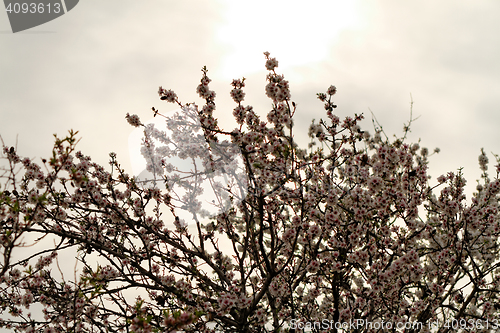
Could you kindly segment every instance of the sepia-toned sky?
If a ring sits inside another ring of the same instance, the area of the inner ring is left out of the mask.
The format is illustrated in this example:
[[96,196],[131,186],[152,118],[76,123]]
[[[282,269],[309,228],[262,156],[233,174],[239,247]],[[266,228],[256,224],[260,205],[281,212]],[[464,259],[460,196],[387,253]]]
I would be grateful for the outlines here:
[[424,0],[415,1],[331,0],[288,1],[262,0],[243,1],[237,0],[81,0],[75,8],[59,18],[29,30],[13,34],[5,11],[0,9],[0,135],[8,146],[18,145],[19,154],[37,159],[50,156],[54,132],[62,138],[69,129],[78,130],[81,138],[78,148],[99,163],[107,166],[109,152],[116,152],[123,167],[132,174],[128,141],[133,129],[125,120],[126,113],[138,114],[144,122],[152,118],[151,107],[167,113],[177,106],[159,100],[157,92],[160,85],[176,92],[182,102],[201,102],[195,91],[201,77],[201,67],[207,66],[212,88],[217,93],[215,114],[223,128],[230,130],[236,125],[231,121],[234,104],[229,95],[232,78],[247,77],[246,100],[264,118],[272,103],[265,95],[264,50],[279,60],[278,72],[290,81],[292,100],[298,104],[295,132],[303,146],[307,145],[307,130],[311,120],[325,117],[323,106],[316,98],[316,93],[325,91],[332,84],[338,87],[336,112],[342,117],[365,113],[364,129],[373,132],[370,109],[388,134],[402,135],[403,124],[409,121],[411,96],[413,100],[413,117],[420,117],[413,123],[410,141],[419,141],[431,150],[438,146],[442,152],[430,158],[431,184],[441,174],[464,167],[469,201],[480,173],[477,160],[482,146],[494,162],[491,152],[500,154],[500,1]]
[[271,105],[264,92],[265,76],[263,51],[268,51],[280,61],[278,69],[290,82],[292,98],[298,105],[296,128],[297,138],[305,144],[308,125],[312,119],[324,117],[322,105],[314,96],[334,84],[338,89],[336,110],[341,118],[356,113],[365,113],[364,127],[373,133],[370,109],[389,135],[401,135],[403,126],[409,119],[411,95],[414,101],[413,117],[421,117],[413,123],[410,139],[432,150],[439,146],[441,153],[431,157],[430,173],[434,176],[463,167],[471,194],[479,171],[477,158],[483,146],[493,161],[491,152],[500,153],[500,19],[500,1],[429,1],[357,1],[311,0],[307,1],[163,0],[134,1],[130,0],[82,0],[74,9],[57,19],[26,31],[13,34],[5,11],[0,10],[0,134],[7,145],[17,144],[21,155],[37,158],[50,156],[54,132],[63,137],[69,129],[78,130],[81,138],[78,148],[101,164],[107,164],[109,152],[115,151],[124,168],[131,169],[127,139],[133,129],[124,118],[126,113],[137,113],[144,122],[152,117],[151,106],[168,113],[177,106],[158,100],[158,86],[175,90],[182,102],[201,102],[195,91],[201,77],[201,67],[207,66],[212,88],[217,92],[217,115],[225,128],[232,129],[235,123],[231,121],[234,104],[229,97],[230,83],[233,78],[247,77],[246,101],[264,118]]

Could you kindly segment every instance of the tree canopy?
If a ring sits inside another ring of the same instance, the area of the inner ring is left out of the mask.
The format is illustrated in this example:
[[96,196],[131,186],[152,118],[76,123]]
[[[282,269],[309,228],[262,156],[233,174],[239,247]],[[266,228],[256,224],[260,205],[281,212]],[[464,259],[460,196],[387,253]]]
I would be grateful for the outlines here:
[[[237,105],[232,112],[239,127],[229,131],[221,129],[214,115],[215,99],[205,67],[197,93],[206,101],[202,107],[181,103],[173,91],[159,88],[160,99],[180,105],[185,118],[170,120],[172,134],[162,133],[142,124],[138,116],[126,114],[130,124],[145,129],[143,151],[150,173],[160,178],[139,180],[123,170],[112,152],[108,169],[97,164],[81,152],[76,152],[77,132],[70,131],[63,139],[56,137],[52,156],[39,162],[21,157],[14,147],[3,146],[5,163],[0,190],[0,326],[26,332],[169,332],[181,329],[186,332],[363,332],[497,331],[499,316],[499,247],[500,221],[498,212],[499,164],[492,179],[487,172],[489,162],[483,150],[478,158],[483,177],[469,204],[464,193],[466,181],[460,172],[443,175],[432,181],[428,175],[429,149],[405,142],[412,118],[400,138],[390,139],[377,124],[373,135],[360,127],[361,115],[338,119],[333,98],[338,90],[333,86],[316,96],[324,104],[325,118],[311,124],[309,131],[311,142],[306,149],[298,146],[294,134],[294,116],[298,108],[291,98],[289,82],[276,71],[278,61],[265,52],[268,73],[265,91],[273,103],[265,119],[244,103],[245,80],[233,80],[231,96]],[[217,215],[206,214],[202,208],[204,189],[199,186],[201,178],[217,189]],[[175,156],[204,166],[186,175],[168,160]],[[78,266],[73,278],[64,277],[60,265],[65,265],[69,255],[75,254]],[[203,149],[181,144],[185,138],[196,138]],[[201,133],[189,129],[189,119],[198,121]],[[190,213],[188,221],[177,216],[182,209]],[[215,177],[235,176],[225,184]],[[33,308],[44,310],[42,315],[29,314]]]

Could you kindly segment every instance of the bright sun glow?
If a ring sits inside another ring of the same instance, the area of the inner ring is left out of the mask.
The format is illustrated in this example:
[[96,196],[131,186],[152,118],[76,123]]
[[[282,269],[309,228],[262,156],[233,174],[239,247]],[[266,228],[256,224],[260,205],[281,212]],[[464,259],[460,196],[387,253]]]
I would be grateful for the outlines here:
[[340,35],[345,30],[359,28],[362,23],[356,1],[324,0],[297,1],[293,2],[281,0],[276,1],[260,0],[247,1],[219,0],[225,5],[224,22],[219,28],[216,37],[225,49],[226,55],[221,63],[222,75],[228,78],[257,71],[262,69],[262,52],[268,51],[275,57],[289,66],[301,65],[320,61],[326,58]]

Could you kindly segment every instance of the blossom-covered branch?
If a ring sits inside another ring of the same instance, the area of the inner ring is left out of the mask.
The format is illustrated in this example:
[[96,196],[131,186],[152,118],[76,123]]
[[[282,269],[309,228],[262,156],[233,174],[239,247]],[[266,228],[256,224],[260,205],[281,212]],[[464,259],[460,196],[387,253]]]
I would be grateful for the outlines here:
[[[150,172],[160,176],[160,182],[149,183],[125,173],[112,152],[109,171],[80,152],[75,152],[76,132],[63,139],[56,138],[52,158],[38,162],[20,157],[14,147],[4,146],[3,155],[7,162],[0,191],[1,248],[0,277],[0,326],[27,331],[163,332],[181,329],[187,332],[297,332],[305,328],[315,332],[373,332],[383,330],[400,332],[495,331],[499,324],[499,244],[500,226],[498,203],[500,165],[492,180],[487,172],[488,160],[483,151],[479,159],[483,177],[469,205],[464,194],[465,180],[460,172],[442,175],[433,184],[428,174],[428,149],[405,142],[407,136],[390,141],[378,127],[373,135],[360,127],[361,114],[341,120],[335,113],[336,86],[316,95],[324,105],[326,117],[309,127],[310,147],[301,149],[295,139],[293,119],[298,106],[291,100],[290,83],[277,73],[278,61],[266,53],[267,84],[264,91],[272,103],[265,119],[244,102],[245,79],[233,80],[230,94],[237,105],[232,112],[239,127],[232,130],[221,130],[215,117],[216,103],[205,68],[197,91],[206,105],[182,104],[172,90],[159,89],[160,99],[180,105],[185,114],[166,120],[171,137],[143,124],[136,115],[126,114],[129,124],[146,129],[142,148]],[[200,178],[215,183],[221,169],[236,180],[221,187],[219,211],[207,219],[195,202],[203,202]],[[62,255],[75,253],[80,269],[73,280],[65,279],[58,263]],[[175,155],[193,161],[201,160],[203,168],[184,175],[168,159]],[[34,303],[44,307],[40,318],[28,313]],[[177,218],[180,209],[187,209],[193,218],[186,222]],[[195,138],[203,150],[184,143]],[[192,130],[193,123],[200,126],[200,132]]]

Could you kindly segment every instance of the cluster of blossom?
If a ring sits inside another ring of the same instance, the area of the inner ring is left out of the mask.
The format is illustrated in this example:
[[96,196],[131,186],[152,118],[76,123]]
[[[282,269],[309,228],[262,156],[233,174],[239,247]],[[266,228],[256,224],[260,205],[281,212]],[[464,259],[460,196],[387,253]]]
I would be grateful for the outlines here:
[[[373,322],[413,323],[445,323],[450,320],[499,320],[500,261],[499,164],[494,179],[489,179],[486,153],[478,158],[483,177],[469,205],[463,192],[466,183],[460,172],[441,175],[433,186],[427,173],[429,150],[404,141],[405,137],[390,141],[378,127],[373,136],[359,126],[362,114],[340,120],[333,112],[337,106],[331,100],[338,90],[333,86],[317,96],[325,105],[327,119],[311,125],[309,150],[298,148],[292,121],[297,105],[290,100],[289,83],[276,73],[278,62],[266,53],[266,68],[270,71],[266,93],[272,100],[271,110],[262,118],[251,106],[244,106],[244,80],[234,80],[231,95],[237,104],[233,112],[239,126],[230,132],[220,129],[215,118],[215,94],[210,89],[206,68],[197,92],[207,103],[200,110],[193,105],[182,105],[173,91],[159,88],[160,99],[181,105],[185,113],[169,120],[172,137],[146,126],[144,154],[149,160],[149,170],[175,174],[176,167],[168,164],[172,151],[187,158],[204,158],[203,166],[212,171],[227,166],[211,157],[241,154],[247,195],[239,200],[229,191],[229,206],[208,222],[176,220],[180,208],[175,202],[196,203],[191,193],[198,194],[195,181],[171,177],[189,191],[179,194],[173,183],[163,189],[147,186],[121,169],[114,154],[110,154],[111,172],[75,151],[76,133],[72,132],[64,139],[56,138],[52,156],[41,165],[18,156],[14,147],[3,147],[6,166],[0,191],[0,298],[1,326],[27,332],[98,331],[125,332],[182,331],[189,332],[285,332],[288,322],[348,322],[368,318]],[[84,267],[74,281],[57,279],[58,258],[69,249],[76,250],[78,263]],[[195,136],[214,150],[221,144],[221,153],[211,154],[186,143],[193,133],[187,118],[200,123]],[[43,318],[35,319],[27,312],[33,303],[43,306]],[[139,117],[126,115],[131,126],[141,126]],[[24,248],[31,245],[34,250],[22,258]],[[159,144],[179,143],[167,149]],[[100,256],[97,267],[91,255]]]
[[242,89],[245,85],[244,80],[245,82],[245,79],[241,80],[237,79],[239,80],[233,80],[232,84],[233,88],[230,93],[231,96],[234,101],[239,104],[243,101],[245,94]]
[[283,75],[278,75],[275,71],[275,69],[278,65],[278,61],[274,58],[270,58],[268,53],[266,51],[265,55],[267,60],[266,63],[266,67],[270,72],[267,77],[268,84],[266,86],[266,95],[276,103],[279,103],[290,100],[291,94],[289,88],[289,81],[285,80]]
[[200,84],[198,86],[196,91],[199,95],[202,98],[209,101],[213,101],[214,100],[216,95],[215,91],[210,90],[209,88],[209,84],[212,80],[205,74],[207,73],[207,69],[205,68],[201,71],[203,71],[204,75],[201,80]]
[[163,100],[165,100],[172,103],[177,101],[177,95],[171,90],[169,90],[163,89],[160,85],[158,93],[160,95],[160,99]]
[[138,116],[137,115],[133,115],[131,116],[128,112],[126,115],[126,118],[129,124],[135,127],[138,127],[142,125]]

